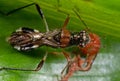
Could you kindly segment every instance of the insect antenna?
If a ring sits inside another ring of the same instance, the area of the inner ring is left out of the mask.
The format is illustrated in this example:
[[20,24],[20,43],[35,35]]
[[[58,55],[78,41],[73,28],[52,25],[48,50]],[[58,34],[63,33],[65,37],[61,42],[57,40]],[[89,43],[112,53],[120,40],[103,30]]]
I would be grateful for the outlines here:
[[81,21],[85,27],[86,29],[86,31],[90,31],[89,27],[87,25],[81,17],[80,14],[79,10],[76,6],[73,10],[77,16]]

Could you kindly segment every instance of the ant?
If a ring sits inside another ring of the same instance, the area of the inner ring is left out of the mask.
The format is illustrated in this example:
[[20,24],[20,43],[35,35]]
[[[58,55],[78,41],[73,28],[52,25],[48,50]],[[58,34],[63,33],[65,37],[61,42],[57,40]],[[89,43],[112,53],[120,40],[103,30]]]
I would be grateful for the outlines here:
[[[90,70],[91,67],[96,57],[98,52],[99,52],[100,46],[101,45],[99,36],[91,32],[90,33],[88,27],[82,19],[78,12],[77,8],[75,9],[73,9],[73,10],[77,16],[82,22],[86,27],[87,28],[86,32],[87,30],[89,37],[89,41],[86,45],[82,47],[78,46],[79,47],[75,49],[77,50],[73,51],[73,52],[75,56],[72,58],[69,56],[67,58],[68,63],[65,67],[62,72],[61,71],[62,76],[60,81],[68,81],[68,79],[72,76],[74,72],[79,71],[86,71]],[[69,55],[69,53],[65,52],[64,53],[65,55]],[[64,76],[63,73],[65,70],[66,68],[66,72]]]

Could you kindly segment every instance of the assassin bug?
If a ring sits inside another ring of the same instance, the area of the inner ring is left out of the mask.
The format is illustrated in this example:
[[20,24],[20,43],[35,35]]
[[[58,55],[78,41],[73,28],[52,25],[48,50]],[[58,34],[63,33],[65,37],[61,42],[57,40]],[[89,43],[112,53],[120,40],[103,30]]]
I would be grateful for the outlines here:
[[[67,58],[68,63],[61,73],[64,74],[63,73],[67,67],[66,73],[67,74],[63,75],[62,76],[60,81],[68,81],[68,80],[72,75],[74,72],[79,71],[86,71],[90,70],[91,67],[95,59],[100,48],[100,40],[99,36],[91,32],[88,32],[89,30],[88,31],[88,26],[86,24],[82,19],[78,12],[76,11],[78,11],[76,7],[74,10],[73,8],[73,10],[79,19],[80,19],[87,29],[88,34],[89,36],[89,42],[82,47],[78,46],[78,50],[73,52],[75,54],[74,58],[72,58],[69,56]],[[64,54],[69,55],[69,54],[70,53],[64,52]]]
[[[67,18],[65,20],[63,25],[61,29],[57,30],[49,31],[48,25],[45,17],[39,5],[35,3],[30,3],[32,4],[29,4],[25,6],[18,8],[7,13],[5,13],[1,12],[1,14],[5,15],[9,15],[17,11],[30,6],[35,5],[37,10],[39,14],[43,20],[46,28],[46,32],[45,33],[41,32],[40,32],[37,30],[25,27],[22,27],[11,34],[11,35],[8,39],[8,41],[12,46],[13,47],[18,50],[21,51],[25,51],[40,47],[44,45],[49,46],[55,48],[63,48],[68,47],[73,45],[77,45],[81,47],[83,47],[88,43],[89,43],[90,38],[88,34],[88,33],[84,32],[86,31],[82,31],[75,33],[73,31],[73,33],[66,29],[66,27],[68,23],[70,18],[68,14]],[[12,68],[2,67],[1,66],[0,70],[10,70],[27,71],[39,71],[43,65],[48,53],[46,51],[46,53],[43,59],[41,60],[36,69],[31,70],[31,69]],[[64,54],[67,59],[67,57],[69,55]]]
[[[76,33],[73,32],[73,33],[66,29],[66,27],[68,23],[70,18],[68,14],[67,18],[66,18],[62,28],[58,30],[49,31],[49,29],[44,15],[39,5],[35,3],[34,3],[27,5],[23,7],[19,8],[9,12],[6,14],[2,12],[0,13],[4,15],[9,15],[17,11],[30,6],[35,5],[37,10],[39,14],[43,20],[45,24],[46,30],[46,32],[44,33],[40,32],[37,30],[25,27],[23,27],[19,29],[12,33],[12,35],[8,38],[8,42],[16,49],[20,51],[24,51],[40,47],[44,45],[56,48],[63,48],[68,47],[74,45],[78,46],[79,50],[79,52],[74,52],[75,56],[73,60],[71,60],[70,56],[67,52],[63,51],[63,53],[67,59],[68,61],[68,63],[65,68],[67,68],[67,72],[65,76],[62,77],[61,81],[67,81],[68,79],[72,74],[75,71],[81,70],[82,71],[86,71],[90,69],[100,47],[100,42],[99,38],[96,34],[88,32],[84,30]],[[43,65],[48,53],[46,51],[46,53],[43,59],[41,60],[36,69],[31,70],[29,69],[9,68],[5,67],[1,67],[0,70],[11,70],[28,71],[39,71]],[[81,59],[81,52],[85,55],[85,60]],[[81,19],[81,18],[76,11],[74,11],[80,19]],[[87,26],[84,22],[83,20],[82,20],[83,24]],[[64,73],[64,68],[63,71]]]

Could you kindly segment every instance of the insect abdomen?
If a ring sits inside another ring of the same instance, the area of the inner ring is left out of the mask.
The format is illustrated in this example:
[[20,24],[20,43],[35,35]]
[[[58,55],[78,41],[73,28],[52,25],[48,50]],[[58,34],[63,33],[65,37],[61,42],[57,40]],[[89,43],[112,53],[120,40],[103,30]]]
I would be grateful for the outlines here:
[[20,51],[24,51],[39,47],[39,45],[35,42],[42,38],[42,33],[41,33],[37,30],[36,30],[29,28],[24,27],[19,29],[18,29],[14,32],[12,34],[9,38],[8,41],[14,48]]

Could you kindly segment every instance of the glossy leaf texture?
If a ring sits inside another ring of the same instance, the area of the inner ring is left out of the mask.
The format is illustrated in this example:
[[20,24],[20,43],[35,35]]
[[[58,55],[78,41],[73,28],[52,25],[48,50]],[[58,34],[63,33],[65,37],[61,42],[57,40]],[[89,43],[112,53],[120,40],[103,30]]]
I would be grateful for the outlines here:
[[[57,11],[58,6],[58,4],[60,9],[70,14],[71,19],[67,27],[71,32],[78,32],[84,29],[85,29],[85,27],[77,17],[73,11],[72,9],[76,7],[77,7],[80,14],[82,18],[88,26],[92,32],[93,32],[100,36],[102,45],[97,57],[90,71],[85,72],[81,72],[81,71],[77,72],[71,77],[69,81],[119,81],[120,79],[120,48],[120,4],[119,6],[120,1],[118,0],[65,0],[59,0],[59,5],[57,2],[57,0],[15,0],[9,1],[5,0],[1,0],[0,3],[0,11],[7,12],[9,11],[23,6],[34,2],[38,3],[41,7],[47,20],[50,30],[58,29],[62,27],[63,24],[66,17],[66,15],[62,13]],[[6,67],[23,68],[34,69],[37,65],[44,55],[47,50],[50,54],[48,56],[46,61],[42,69],[38,72],[32,72],[10,71],[0,71],[0,81],[58,81],[58,78],[60,78],[60,73],[64,67],[67,62],[62,54],[58,54],[58,55],[51,54],[51,52],[59,52],[63,51],[60,49],[56,49],[44,46],[34,50],[25,52],[21,52],[17,51],[10,46],[6,41],[6,39],[11,33],[12,32],[21,27],[29,27],[35,29],[37,29],[42,32],[45,32],[45,28],[41,18],[39,16],[35,8],[35,6],[31,6],[31,7],[26,8],[16,12],[15,13],[8,16],[3,16],[5,15],[0,14],[0,67]],[[74,49],[71,47],[66,49],[69,52]]]

